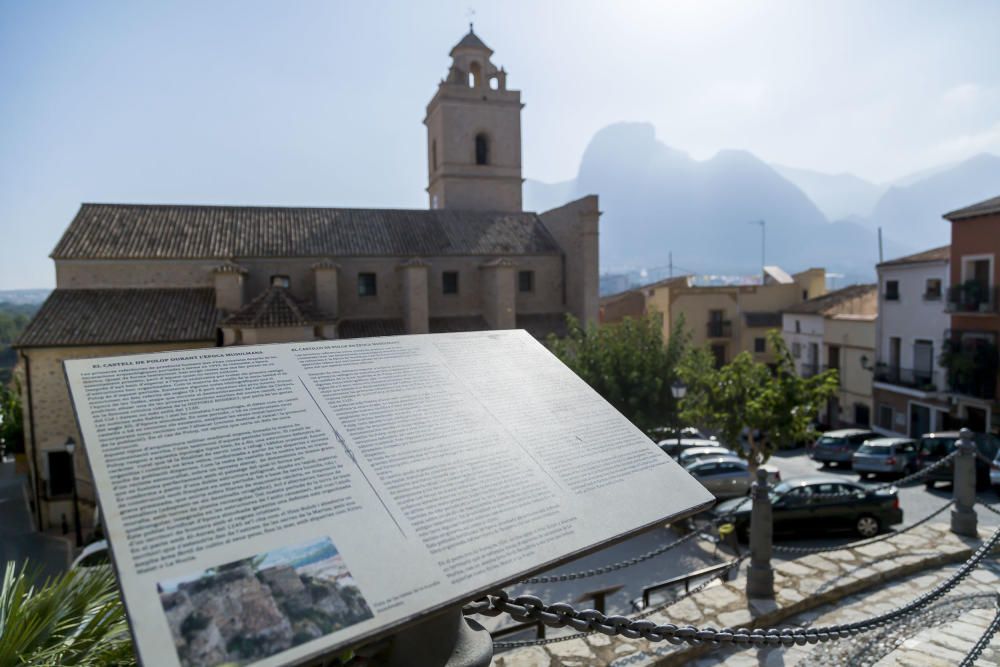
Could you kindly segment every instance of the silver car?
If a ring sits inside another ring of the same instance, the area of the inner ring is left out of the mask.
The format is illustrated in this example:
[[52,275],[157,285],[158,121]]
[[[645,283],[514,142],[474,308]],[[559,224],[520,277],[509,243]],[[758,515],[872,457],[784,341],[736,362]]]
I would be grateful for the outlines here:
[[[747,461],[728,457],[714,457],[701,459],[687,466],[686,470],[719,499],[746,496],[749,491],[752,480]],[[780,481],[780,472],[771,466],[762,466],[767,472],[769,484],[774,484]]]
[[917,469],[917,442],[913,439],[894,437],[884,437],[867,440],[853,455],[852,460],[853,469],[863,478],[872,475],[904,475]]
[[994,459],[990,467],[989,475],[991,484],[995,492],[1000,496],[1000,450]]
[[709,439],[695,438],[686,437],[680,439],[672,438],[661,440],[657,443],[663,451],[672,457],[676,458],[681,452],[694,447],[703,447],[707,446],[712,447],[721,445],[717,441]]
[[739,459],[739,457],[732,451],[720,445],[715,445],[711,446],[707,446],[691,447],[681,451],[678,455],[677,460],[683,467],[691,464],[698,460],[705,458],[722,456]]
[[867,440],[878,437],[876,433],[868,430],[856,429],[841,429],[824,433],[816,440],[809,453],[810,457],[814,460],[820,462],[825,466],[831,463],[851,463],[854,452]]

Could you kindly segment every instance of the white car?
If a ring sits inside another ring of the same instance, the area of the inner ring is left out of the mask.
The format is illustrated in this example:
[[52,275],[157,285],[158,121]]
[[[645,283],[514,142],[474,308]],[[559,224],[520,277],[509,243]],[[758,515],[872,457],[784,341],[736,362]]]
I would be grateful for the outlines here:
[[670,438],[661,440],[657,442],[658,446],[666,453],[675,459],[681,452],[694,447],[716,447],[721,446],[719,442],[713,439],[693,438],[684,437],[686,438]]
[[83,569],[97,567],[110,566],[110,555],[107,540],[100,540],[86,546],[72,563],[71,569]]
[[677,462],[683,466],[687,466],[701,459],[713,457],[725,457],[740,460],[738,455],[727,448],[717,444],[709,446],[702,446],[686,448],[680,452],[677,457]]

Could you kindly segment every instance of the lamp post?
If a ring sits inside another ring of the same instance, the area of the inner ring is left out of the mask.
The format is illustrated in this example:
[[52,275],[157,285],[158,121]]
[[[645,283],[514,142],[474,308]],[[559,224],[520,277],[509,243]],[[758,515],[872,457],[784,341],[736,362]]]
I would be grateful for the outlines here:
[[71,467],[72,489],[72,496],[75,536],[75,541],[78,548],[83,546],[82,534],[78,503],[78,499],[74,453],[76,448],[75,440],[70,435],[67,440],[64,446],[67,453],[70,457]]
[[681,440],[682,436],[679,417],[677,412],[678,408],[677,403],[686,395],[686,387],[679,379],[675,379],[673,383],[670,386],[672,395],[675,400],[675,422],[677,426],[676,432],[678,448],[678,455],[681,448]]

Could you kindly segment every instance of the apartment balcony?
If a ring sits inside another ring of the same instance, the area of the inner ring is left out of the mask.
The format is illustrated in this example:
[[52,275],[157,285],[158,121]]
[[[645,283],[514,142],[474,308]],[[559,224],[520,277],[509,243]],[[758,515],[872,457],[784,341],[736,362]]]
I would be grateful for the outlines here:
[[940,371],[917,369],[908,369],[880,363],[875,366],[874,377],[875,381],[928,392],[943,390],[945,386],[942,375]]
[[998,302],[998,287],[987,287],[983,283],[975,281],[968,281],[959,285],[951,286],[948,290],[947,311],[953,313],[978,313],[993,314],[998,313]]
[[995,332],[962,331],[952,330],[946,338],[941,363],[946,370],[949,391],[966,396],[993,401],[997,396],[997,380],[1000,363]]
[[718,320],[716,321],[708,321],[706,327],[707,331],[706,335],[708,339],[717,338],[732,338],[732,322],[728,320]]

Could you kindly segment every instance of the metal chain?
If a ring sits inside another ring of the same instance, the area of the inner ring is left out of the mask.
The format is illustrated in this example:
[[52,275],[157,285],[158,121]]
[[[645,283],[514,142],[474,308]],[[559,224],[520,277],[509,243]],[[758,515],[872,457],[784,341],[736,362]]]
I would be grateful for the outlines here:
[[608,565],[587,570],[555,575],[549,575],[533,577],[523,580],[520,584],[538,584],[564,582],[579,579],[602,575],[629,567],[663,554],[703,534],[703,529],[695,529],[689,533],[667,544],[635,557]]
[[[874,493],[894,487],[904,486],[913,482],[921,480],[931,472],[945,465],[953,460],[960,453],[956,450],[938,461],[914,473],[896,480],[872,487],[868,487],[865,489],[867,493]],[[853,496],[857,492],[837,492],[839,493],[819,494],[813,494],[808,497],[814,499],[836,498],[846,496]]]
[[977,497],[977,503],[993,513],[1000,515],[1000,510],[996,506],[986,502],[981,498]]
[[910,525],[898,530],[878,536],[842,545],[819,547],[798,547],[773,544],[772,549],[777,552],[800,554],[813,554],[827,552],[836,550],[858,548],[886,540],[905,533],[929,521],[940,514],[953,505],[955,501],[951,500],[930,514]]
[[1000,595],[998,595],[995,604],[996,613],[993,619],[982,635],[976,643],[970,650],[959,665],[959,667],[972,667],[986,648],[995,634],[1000,628]]
[[592,609],[578,611],[566,603],[546,605],[536,596],[521,595],[511,601],[503,590],[484,599],[489,609],[489,614],[506,613],[520,621],[539,621],[550,627],[571,627],[580,632],[596,631],[608,635],[621,635],[630,639],[642,638],[653,642],[667,641],[673,644],[702,644],[706,642],[747,647],[803,645],[809,643],[825,642],[852,636],[903,618],[925,607],[950,591],[969,575],[1000,541],[1000,527],[956,572],[929,592],[922,594],[904,606],[866,620],[845,624],[814,628],[794,627],[719,629],[709,627],[679,626],[669,623],[660,625],[644,619],[636,620],[616,615],[609,616]]
[[[711,575],[703,582],[679,596],[657,606],[643,611],[630,617],[634,621],[640,620],[659,612],[702,591],[718,579],[725,576],[744,561],[749,558],[749,554],[731,560],[725,569]],[[541,646],[580,638],[594,634],[595,631],[587,631],[559,637],[509,642],[494,642],[494,648],[500,650],[536,646]]]

